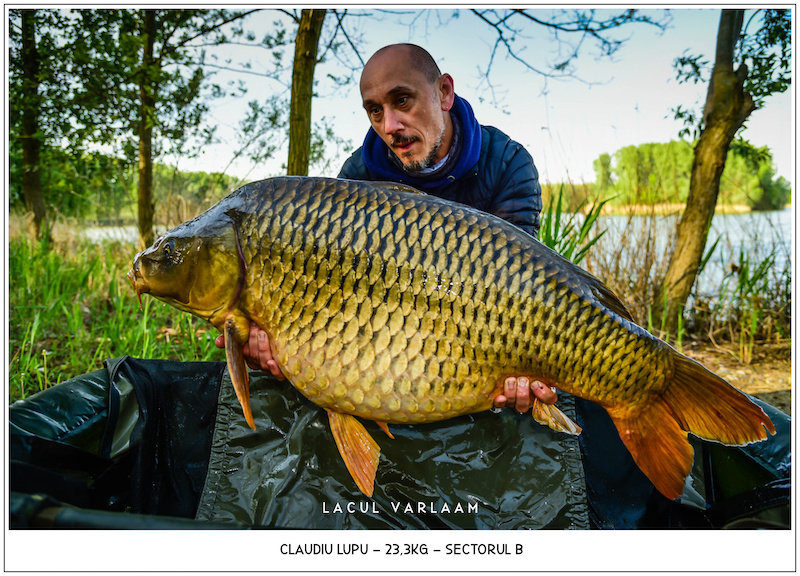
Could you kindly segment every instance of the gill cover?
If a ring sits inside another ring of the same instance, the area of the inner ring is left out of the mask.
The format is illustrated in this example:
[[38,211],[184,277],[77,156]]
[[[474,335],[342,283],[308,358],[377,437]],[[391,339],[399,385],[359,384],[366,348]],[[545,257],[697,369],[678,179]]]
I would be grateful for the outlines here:
[[226,315],[236,306],[244,284],[245,267],[240,248],[235,223],[231,218],[205,218],[201,216],[178,227],[161,237],[150,247],[137,255],[129,275],[138,294],[148,293],[159,299],[212,322],[217,328],[221,328],[224,320],[220,315]]

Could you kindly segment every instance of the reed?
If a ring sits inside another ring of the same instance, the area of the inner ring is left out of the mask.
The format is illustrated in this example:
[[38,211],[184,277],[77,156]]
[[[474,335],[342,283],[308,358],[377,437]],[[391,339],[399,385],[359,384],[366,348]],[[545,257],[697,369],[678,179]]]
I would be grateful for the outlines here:
[[606,201],[590,203],[586,200],[581,201],[576,207],[574,212],[566,212],[563,207],[564,188],[560,187],[557,196],[551,196],[542,213],[539,233],[538,237],[540,241],[574,263],[578,264],[585,258],[589,251],[602,237],[603,232],[596,234],[592,233],[596,223],[604,208]]
[[[692,310],[692,321],[696,330],[703,330],[711,342],[726,341],[736,344],[739,360],[746,364],[752,363],[754,346],[759,342],[780,342],[791,338],[791,291],[792,273],[788,259],[781,256],[781,251],[787,248],[778,244],[766,251],[757,249],[748,252],[741,246],[734,250],[724,248],[720,259],[729,263],[716,293],[697,297]],[[749,243],[754,246],[764,246],[770,243],[755,241]]]
[[695,288],[680,319],[677,334],[666,334],[663,326],[653,326],[653,306],[664,306],[662,285],[671,253],[669,245],[662,239],[674,237],[678,219],[675,215],[661,215],[654,212],[646,215],[607,218],[601,217],[596,226],[607,234],[587,254],[584,266],[609,286],[626,303],[636,322],[680,349],[685,339],[709,341],[715,344],[726,342],[733,345],[741,362],[748,364],[752,361],[754,346],[760,342],[779,342],[791,337],[791,270],[787,243],[774,232],[768,238],[756,231],[749,232],[750,236],[737,242],[722,236],[715,238],[702,257],[696,285],[715,285],[709,294],[698,293]]

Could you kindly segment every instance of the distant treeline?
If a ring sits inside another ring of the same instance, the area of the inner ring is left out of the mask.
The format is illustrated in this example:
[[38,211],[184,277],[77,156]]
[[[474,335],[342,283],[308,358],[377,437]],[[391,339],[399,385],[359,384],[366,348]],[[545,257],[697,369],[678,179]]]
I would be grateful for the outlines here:
[[[684,203],[688,195],[693,158],[693,144],[682,140],[665,143],[652,143],[625,147],[611,154],[604,153],[594,161],[595,183],[545,185],[543,191],[545,195],[562,193],[564,206],[572,212],[583,203],[591,203],[597,200],[606,200],[612,205],[646,205]],[[772,210],[784,208],[791,200],[791,185],[785,178],[776,176],[770,151],[767,147],[757,148],[742,139],[734,141],[729,151],[720,185],[718,205],[745,206],[753,210]]]
[[[108,224],[130,224],[136,222],[138,176],[136,164],[98,152],[73,155],[59,148],[47,147],[42,152],[42,176],[44,201],[50,213],[91,223]],[[157,219],[160,224],[176,224],[195,214],[202,208],[210,206],[235,188],[240,182],[235,178],[221,173],[183,172],[169,166],[155,163],[153,174]],[[22,194],[21,157],[12,150],[10,161],[9,200],[12,209],[25,209]]]

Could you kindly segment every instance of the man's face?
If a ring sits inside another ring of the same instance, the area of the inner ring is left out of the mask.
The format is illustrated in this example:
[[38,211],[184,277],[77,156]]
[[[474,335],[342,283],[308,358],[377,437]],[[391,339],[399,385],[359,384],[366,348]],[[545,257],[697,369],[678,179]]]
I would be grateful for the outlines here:
[[443,106],[450,107],[452,103],[452,80],[445,74],[433,85],[422,73],[411,66],[403,48],[395,48],[375,55],[365,66],[361,79],[361,91],[363,104],[373,128],[379,136],[399,158],[407,171],[417,171],[433,165],[445,156],[452,142],[452,126],[448,115],[443,112]]

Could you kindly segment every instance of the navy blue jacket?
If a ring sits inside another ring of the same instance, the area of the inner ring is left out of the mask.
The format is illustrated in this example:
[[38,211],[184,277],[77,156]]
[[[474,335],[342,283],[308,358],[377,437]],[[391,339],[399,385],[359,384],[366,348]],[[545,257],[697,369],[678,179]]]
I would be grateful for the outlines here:
[[[513,140],[496,128],[489,126],[481,126],[481,151],[477,164],[464,175],[441,187],[428,189],[399,174],[393,181],[413,186],[429,194],[464,204],[495,215],[518,226],[533,236],[537,236],[540,223],[539,215],[542,208],[541,191],[537,170],[530,155],[523,146]],[[338,178],[375,181],[387,179],[368,170],[362,155],[362,148],[358,148],[344,164]]]

